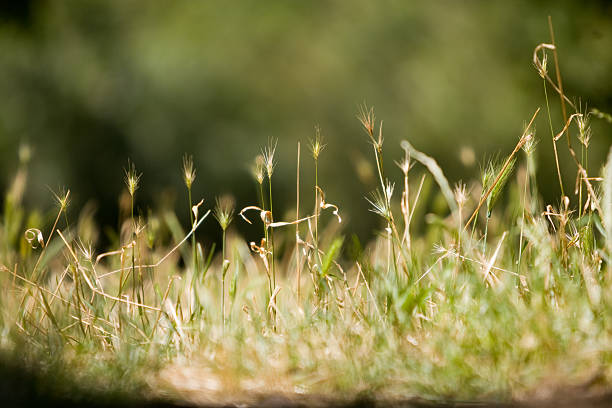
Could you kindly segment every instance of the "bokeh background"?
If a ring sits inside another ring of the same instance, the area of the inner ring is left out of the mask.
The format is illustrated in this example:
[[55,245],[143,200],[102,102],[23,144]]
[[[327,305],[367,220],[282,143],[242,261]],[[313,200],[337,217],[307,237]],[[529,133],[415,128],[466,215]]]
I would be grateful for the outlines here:
[[[269,138],[278,138],[275,208],[288,211],[294,207],[296,143],[302,141],[302,195],[312,183],[313,166],[306,145],[319,124],[327,146],[320,159],[320,180],[329,200],[340,205],[349,222],[346,229],[366,237],[380,224],[363,197],[377,185],[366,164],[372,162],[371,147],[355,116],[362,102],[375,107],[377,118],[384,120],[386,173],[401,178],[392,161],[403,157],[398,143],[405,138],[438,160],[451,182],[478,177],[478,163],[487,155],[510,152],[533,110],[544,105],[542,82],[532,65],[532,52],[537,43],[550,42],[546,16],[553,17],[566,93],[584,105],[612,112],[612,8],[607,2],[461,1],[422,2],[353,0],[349,1],[240,1],[177,1],[69,0],[61,1],[23,0],[5,3],[0,14],[0,185],[5,191],[17,168],[19,144],[28,143],[33,150],[26,204],[46,208],[52,205],[50,189],[71,188],[73,215],[90,199],[97,204],[97,218],[102,225],[116,225],[126,159],[131,158],[143,176],[136,204],[142,213],[164,201],[186,216],[186,201],[180,170],[182,154],[193,154],[198,174],[193,193],[211,205],[218,194],[233,193],[240,207],[256,201],[256,188],[248,168]],[[559,201],[546,114],[541,114],[537,120],[540,186],[550,202]],[[611,125],[594,119],[590,169],[600,167],[612,140]],[[561,148],[567,183],[573,185],[573,166]],[[558,99],[553,94],[551,107],[556,126],[561,126]],[[460,151],[475,153],[475,163],[460,159]]]

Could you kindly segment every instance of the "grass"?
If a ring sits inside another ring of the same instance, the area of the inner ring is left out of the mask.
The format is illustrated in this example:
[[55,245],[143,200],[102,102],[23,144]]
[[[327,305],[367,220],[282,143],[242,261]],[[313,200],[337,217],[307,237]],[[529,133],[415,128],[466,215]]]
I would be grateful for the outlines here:
[[[374,213],[381,217],[381,232],[365,245],[342,235],[341,209],[325,197],[325,180],[318,180],[318,161],[326,159],[318,126],[310,146],[315,170],[315,186],[300,186],[300,148],[298,144],[296,219],[279,221],[274,217],[272,180],[277,142],[270,141],[256,160],[254,174],[259,190],[259,204],[242,207],[236,221],[253,223],[252,211],[260,214],[262,241],[246,242],[230,228],[235,204],[220,197],[213,211],[203,202],[193,205],[191,193],[196,173],[191,156],[185,156],[183,170],[190,206],[190,228],[184,231],[171,211],[134,215],[137,185],[148,181],[130,161],[126,170],[127,210],[115,248],[98,253],[88,241],[86,216],[77,221],[69,213],[69,191],[57,194],[58,206],[50,215],[22,206],[21,197],[26,186],[29,155],[24,153],[5,202],[0,239],[0,350],[12,359],[47,376],[54,392],[69,395],[75,387],[193,401],[239,401],[264,393],[323,395],[347,398],[364,393],[375,398],[483,399],[506,400],[539,397],[567,385],[599,384],[607,389],[612,381],[612,276],[608,261],[612,247],[612,157],[600,178],[587,173],[589,113],[581,113],[563,93],[554,42],[536,47],[534,62],[543,81],[548,116],[556,158],[558,140],[566,136],[580,187],[570,196],[561,195],[557,204],[545,204],[538,194],[535,173],[535,121],[540,108],[517,136],[516,147],[498,164],[485,165],[486,178],[451,188],[438,162],[406,142],[388,152],[383,149],[382,123],[377,124],[373,109],[364,105],[358,116],[372,145],[380,188],[368,196]],[[205,222],[212,222],[212,213],[223,233],[221,254],[211,249],[207,258],[194,233]],[[556,91],[563,106],[564,123],[552,123],[547,83]],[[402,183],[398,189],[382,170],[386,154],[397,160]],[[314,206],[307,215],[300,215],[300,187],[314,192]],[[410,227],[414,216],[429,211],[425,234],[414,235]],[[556,81],[549,77],[543,53],[555,51]],[[572,150],[569,132],[577,132],[581,145],[580,159]],[[444,209],[430,207],[429,202],[445,202]],[[592,117],[606,119],[606,114],[594,109]],[[541,170],[560,176],[559,168]],[[439,187],[439,194],[431,189],[432,179]],[[565,115],[566,103],[575,113]],[[232,277],[226,291],[226,274]]]

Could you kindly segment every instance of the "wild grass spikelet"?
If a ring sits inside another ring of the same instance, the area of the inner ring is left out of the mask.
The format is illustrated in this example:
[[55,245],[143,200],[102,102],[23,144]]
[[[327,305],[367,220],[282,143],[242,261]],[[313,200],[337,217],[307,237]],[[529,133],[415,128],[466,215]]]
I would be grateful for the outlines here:
[[523,150],[527,156],[531,156],[534,151],[536,146],[538,142],[535,137],[535,133],[528,133],[525,137],[525,142],[522,147]]
[[275,159],[275,155],[278,139],[269,139],[268,144],[263,150],[262,153],[263,161],[268,179],[271,179],[276,163]]
[[376,120],[373,107],[369,107],[369,109],[365,103],[359,107],[359,112],[356,116],[361,123],[369,137],[371,142],[378,153],[381,153],[384,140],[382,134],[382,121],[379,127],[379,130],[377,138],[374,135],[375,130]]
[[[366,197],[366,199],[371,205],[370,211],[381,216],[386,220],[389,220],[391,215],[391,210],[388,204],[388,201],[384,194],[378,189],[370,193],[370,197]],[[393,184],[388,184],[389,191],[392,193],[393,191]]]
[[182,161],[183,165],[182,170],[183,168],[183,179],[185,184],[188,189],[191,189],[192,185],[195,180],[196,176],[196,170],[194,167],[193,156],[185,154]]
[[[493,209],[500,197],[504,187],[513,171],[516,162],[516,158],[512,158],[508,164],[503,170],[496,183],[495,183],[487,200],[487,216],[490,217]],[[491,170],[494,175],[501,171],[501,167],[500,169]],[[491,167],[493,169],[495,168]]]
[[322,143],[321,131],[319,126],[315,126],[315,135],[314,139],[311,140],[310,147],[311,152],[314,159],[314,160],[318,160],[320,153],[325,149],[326,145]]
[[129,194],[133,197],[139,186],[140,179],[143,173],[137,173],[135,165],[132,161],[128,159],[128,165],[126,169],[124,169],[125,176],[124,180],[126,185],[128,189]]
[[229,196],[222,196],[221,198],[217,198],[213,213],[214,216],[223,230],[226,230],[231,223],[233,219],[235,209],[234,208],[234,200]]
[[590,127],[588,114],[584,114],[576,118],[579,130],[579,134],[578,137],[581,143],[585,148],[589,148],[590,141],[592,134],[591,127]]
[[265,174],[265,161],[264,156],[260,154],[256,156],[253,164],[251,168],[251,173],[258,184],[262,185],[263,183],[264,178]]
[[60,208],[60,211],[65,211],[69,205],[70,203],[70,190],[68,190],[64,187],[61,187],[58,193],[52,192],[57,203]]

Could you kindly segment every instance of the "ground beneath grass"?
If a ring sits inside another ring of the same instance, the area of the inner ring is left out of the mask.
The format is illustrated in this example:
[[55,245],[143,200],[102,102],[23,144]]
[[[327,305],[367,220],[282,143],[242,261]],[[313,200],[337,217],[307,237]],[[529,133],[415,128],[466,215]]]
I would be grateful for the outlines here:
[[600,388],[597,384],[597,379],[578,386],[552,388],[543,395],[527,397],[524,401],[505,402],[481,401],[433,401],[415,398],[378,399],[372,396],[363,395],[342,399],[317,395],[282,395],[278,394],[216,397],[216,401],[198,394],[151,399],[141,396],[135,397],[127,395],[107,394],[82,389],[76,383],[72,395],[58,395],[57,391],[51,386],[53,382],[37,373],[36,370],[26,370],[8,361],[3,361],[0,365],[0,406],[5,407],[109,407],[141,408],[218,407],[268,407],[277,408],[286,407],[290,408],[313,407],[396,407],[419,408],[456,407],[522,407],[526,408],[537,407],[612,407],[612,391]]

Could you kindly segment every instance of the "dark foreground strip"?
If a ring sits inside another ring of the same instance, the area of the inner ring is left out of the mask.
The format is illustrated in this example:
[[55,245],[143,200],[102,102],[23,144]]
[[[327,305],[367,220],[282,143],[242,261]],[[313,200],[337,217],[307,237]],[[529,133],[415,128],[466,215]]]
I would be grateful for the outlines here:
[[63,390],[72,388],[73,392],[57,392],[57,378],[52,378],[38,370],[26,369],[8,360],[0,358],[0,408],[25,407],[58,407],[66,408],[79,407],[102,408],[210,408],[235,407],[243,408],[256,407],[285,408],[335,407],[348,408],[370,408],[387,407],[410,408],[484,408],[488,407],[503,408],[561,408],[580,407],[589,408],[612,407],[612,392],[589,393],[588,391],[567,389],[559,392],[552,399],[517,403],[438,401],[416,399],[398,400],[376,400],[366,397],[359,397],[351,401],[312,396],[291,398],[277,395],[263,396],[255,399],[250,404],[212,404],[201,406],[162,400],[149,400],[122,395],[111,395],[85,390],[81,387],[67,387],[64,383]]

